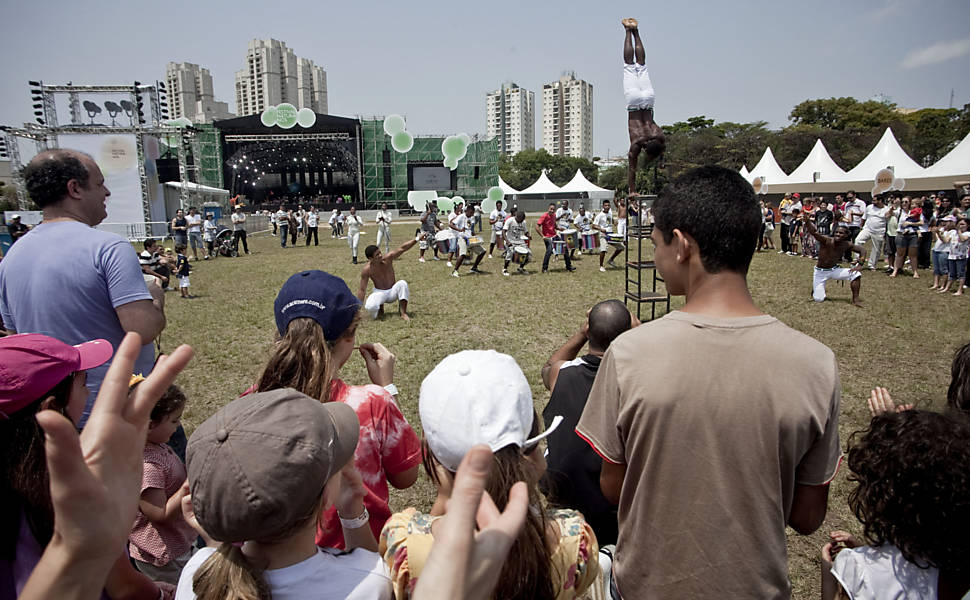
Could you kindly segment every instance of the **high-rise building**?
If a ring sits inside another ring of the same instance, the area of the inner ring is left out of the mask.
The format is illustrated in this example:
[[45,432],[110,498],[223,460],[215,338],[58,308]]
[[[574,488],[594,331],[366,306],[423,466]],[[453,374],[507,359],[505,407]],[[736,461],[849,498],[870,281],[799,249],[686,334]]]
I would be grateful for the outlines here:
[[552,154],[591,159],[593,155],[592,110],[593,87],[590,83],[576,78],[573,72],[560,77],[557,81],[543,85],[542,98],[543,105],[542,132],[543,147]]
[[215,120],[230,118],[236,116],[229,112],[227,103],[214,101],[212,77],[209,70],[196,64],[183,62],[179,63],[169,62],[166,67],[166,89],[170,109],[169,113],[172,119],[183,117],[197,123],[210,123]]
[[499,138],[499,151],[505,154],[514,154],[522,150],[535,148],[535,130],[534,93],[521,88],[514,83],[505,84],[499,89],[486,95],[486,135],[488,139]]
[[237,111],[240,115],[259,114],[267,107],[286,102],[298,108],[309,108],[318,113],[328,114],[328,102],[326,73],[323,68],[316,66],[312,60],[298,57],[284,42],[272,39],[262,40],[254,39],[248,45],[246,68],[236,72],[235,79]]

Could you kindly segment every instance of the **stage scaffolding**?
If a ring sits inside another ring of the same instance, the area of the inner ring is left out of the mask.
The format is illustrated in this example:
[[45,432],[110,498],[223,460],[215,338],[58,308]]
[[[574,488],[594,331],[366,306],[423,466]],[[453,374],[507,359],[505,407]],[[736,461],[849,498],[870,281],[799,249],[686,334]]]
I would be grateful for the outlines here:
[[[384,202],[399,208],[406,206],[408,187],[408,164],[429,165],[441,165],[444,158],[441,151],[441,145],[446,136],[415,136],[413,149],[406,153],[398,153],[391,147],[390,138],[383,131],[383,116],[369,119],[361,119],[363,160],[363,180],[366,207],[375,207]],[[497,140],[482,140],[474,135],[465,158],[460,161],[457,170],[457,191],[438,190],[441,195],[458,195],[471,200],[479,200],[486,197],[488,188],[498,185],[498,169],[499,153]]]

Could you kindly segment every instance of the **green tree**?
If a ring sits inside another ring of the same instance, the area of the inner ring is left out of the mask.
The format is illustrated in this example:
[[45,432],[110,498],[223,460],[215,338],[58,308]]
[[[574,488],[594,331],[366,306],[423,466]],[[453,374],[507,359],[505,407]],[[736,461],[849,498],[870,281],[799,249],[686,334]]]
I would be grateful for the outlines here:
[[789,116],[792,125],[806,125],[836,130],[882,128],[897,120],[899,116],[895,104],[887,101],[870,100],[861,102],[851,97],[806,100],[795,106]]
[[561,186],[569,182],[573,177],[577,169],[581,170],[586,178],[593,182],[597,179],[598,167],[589,160],[581,158],[552,155],[544,149],[537,150],[523,150],[511,157],[504,156],[500,159],[499,168],[499,173],[503,180],[516,189],[523,189],[534,183],[545,169],[550,180],[557,185]]

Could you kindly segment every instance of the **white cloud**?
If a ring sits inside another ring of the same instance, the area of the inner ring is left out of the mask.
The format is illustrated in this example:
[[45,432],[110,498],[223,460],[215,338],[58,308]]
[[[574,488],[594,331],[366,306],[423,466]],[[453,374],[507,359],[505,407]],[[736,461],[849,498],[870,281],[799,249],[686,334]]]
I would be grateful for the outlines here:
[[912,69],[938,63],[957,58],[970,54],[970,37],[963,39],[936,43],[928,47],[922,49],[910,51],[903,59],[901,63],[901,68]]

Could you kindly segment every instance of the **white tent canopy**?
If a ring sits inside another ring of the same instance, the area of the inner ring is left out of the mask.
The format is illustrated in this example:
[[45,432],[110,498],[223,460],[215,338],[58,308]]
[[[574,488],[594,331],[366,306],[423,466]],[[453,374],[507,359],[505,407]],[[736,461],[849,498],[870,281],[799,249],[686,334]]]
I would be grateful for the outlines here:
[[522,194],[543,194],[558,193],[563,190],[550,181],[544,168],[537,180],[531,185],[525,189],[517,193]]
[[566,184],[560,188],[560,192],[608,192],[612,195],[612,191],[608,190],[588,181],[585,177],[580,169],[577,170],[573,178]]
[[770,190],[775,184],[785,182],[788,176],[776,162],[770,147],[767,147],[761,159],[758,163],[749,173],[748,177],[750,182],[758,177],[763,177]]
[[512,187],[508,184],[499,176],[499,186],[505,194],[516,194],[520,192]]
[[750,174],[746,166],[747,165],[743,165],[739,172],[741,176],[748,180],[750,180],[751,179]]
[[[810,183],[826,181],[840,181],[845,175],[845,171],[834,162],[827,152],[822,141],[818,139],[808,156],[788,177],[785,183]],[[819,174],[816,179],[815,173]]]
[[924,175],[929,176],[951,176],[965,179],[970,178],[970,132],[955,148],[933,165],[925,170]]
[[906,179],[921,177],[924,173],[925,169],[908,156],[898,142],[888,126],[885,132],[871,152],[857,165],[843,176],[843,181],[855,182],[860,181],[872,182],[879,170],[892,166],[895,176]]

